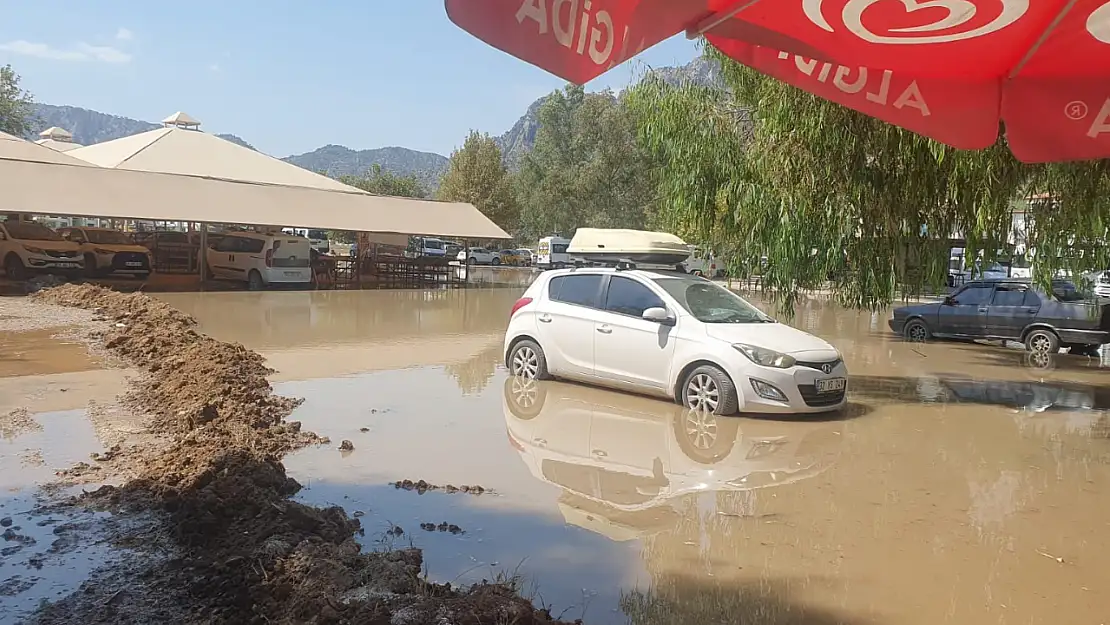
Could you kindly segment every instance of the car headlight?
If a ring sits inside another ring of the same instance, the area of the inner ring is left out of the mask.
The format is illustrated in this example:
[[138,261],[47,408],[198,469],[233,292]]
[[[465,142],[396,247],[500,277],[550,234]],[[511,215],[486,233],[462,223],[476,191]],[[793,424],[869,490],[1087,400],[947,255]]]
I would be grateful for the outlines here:
[[114,254],[114,251],[102,248],[94,248],[94,253],[98,255],[107,255]]
[[776,351],[752,345],[739,343],[732,346],[742,353],[754,363],[763,366],[784,369],[789,368],[795,365],[796,361],[793,357]]
[[46,253],[44,249],[37,247],[27,245],[23,245],[24,249],[28,252],[34,254],[44,254]]

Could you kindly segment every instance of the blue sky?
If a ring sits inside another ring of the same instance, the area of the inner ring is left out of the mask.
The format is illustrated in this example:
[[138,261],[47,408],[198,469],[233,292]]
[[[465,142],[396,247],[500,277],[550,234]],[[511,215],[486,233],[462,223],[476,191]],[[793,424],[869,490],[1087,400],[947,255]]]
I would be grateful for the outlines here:
[[[395,145],[448,155],[472,128],[495,135],[506,131],[535,99],[563,84],[559,79],[483,44],[449,23],[440,0],[331,0],[319,3],[285,0],[197,0],[169,3],[110,0],[38,0],[5,3],[0,29],[0,65],[10,63],[23,78],[23,84],[40,102],[72,105],[155,122],[180,109],[202,121],[204,131],[234,133],[276,157],[308,151],[330,143],[361,149]],[[646,66],[682,65],[697,56],[694,44],[680,37],[662,43],[588,85],[589,89],[622,88]]]

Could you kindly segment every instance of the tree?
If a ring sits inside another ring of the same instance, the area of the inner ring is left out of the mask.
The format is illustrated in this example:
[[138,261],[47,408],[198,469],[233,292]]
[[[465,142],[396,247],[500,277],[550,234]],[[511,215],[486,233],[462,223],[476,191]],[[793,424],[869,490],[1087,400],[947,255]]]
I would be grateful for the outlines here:
[[[756,267],[765,258],[764,282],[788,310],[799,292],[823,284],[831,273],[845,276],[834,284],[842,303],[873,308],[889,304],[897,293],[942,285],[947,272],[949,237],[962,232],[971,256],[981,249],[989,260],[1005,245],[1011,226],[1011,202],[1035,190],[1055,197],[1061,210],[1036,210],[1030,244],[1038,248],[1041,267],[1035,274],[1048,281],[1059,265],[1056,252],[1079,237],[1094,250],[1093,241],[1106,241],[1110,179],[1106,161],[1033,167],[1015,161],[1002,139],[984,151],[958,151],[809,94],[737,63],[709,48],[704,53],[720,65],[725,90],[687,85],[672,87],[651,77],[630,91],[627,99],[638,120],[639,137],[660,165],[652,171],[667,224],[695,240],[733,251],[732,267]],[[1084,263],[1106,264],[1106,245],[1086,256]]]
[[20,87],[20,77],[14,71],[10,65],[0,66],[0,131],[22,138],[29,134],[32,128],[34,105],[31,94]]
[[441,181],[437,196],[441,200],[471,203],[493,221],[507,231],[515,230],[519,219],[519,208],[512,181],[502,161],[502,153],[495,140],[488,135],[471,131],[461,148],[452,153],[448,169]]
[[386,196],[414,198],[427,198],[427,193],[415,175],[400,176],[382,169],[381,164],[374,164],[370,170],[363,176],[340,176],[339,181],[372,194]]
[[649,170],[647,155],[638,145],[634,120],[621,100],[608,91],[587,95],[580,86],[570,86],[551,94],[540,108],[538,115],[539,126],[533,150],[524,158],[517,180],[517,190],[521,203],[521,232],[531,239],[555,233],[571,236],[578,227],[616,227],[643,228],[649,219],[654,191],[646,176]]

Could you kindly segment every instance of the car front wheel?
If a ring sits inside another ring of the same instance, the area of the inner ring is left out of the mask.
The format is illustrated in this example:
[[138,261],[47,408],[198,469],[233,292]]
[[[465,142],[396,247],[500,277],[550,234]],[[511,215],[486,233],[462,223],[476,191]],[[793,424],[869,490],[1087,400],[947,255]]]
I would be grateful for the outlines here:
[[903,334],[906,340],[910,342],[925,342],[931,338],[931,333],[928,327],[922,319],[913,319],[907,322],[903,330]]
[[738,399],[736,389],[732,381],[727,374],[716,366],[704,365],[693,370],[686,378],[683,384],[681,395],[683,405],[692,410],[699,410],[719,415],[729,415],[735,413],[737,409]]
[[552,378],[547,368],[546,357],[541,347],[532,340],[522,340],[513,347],[507,359],[507,366],[512,375],[526,379],[545,380]]

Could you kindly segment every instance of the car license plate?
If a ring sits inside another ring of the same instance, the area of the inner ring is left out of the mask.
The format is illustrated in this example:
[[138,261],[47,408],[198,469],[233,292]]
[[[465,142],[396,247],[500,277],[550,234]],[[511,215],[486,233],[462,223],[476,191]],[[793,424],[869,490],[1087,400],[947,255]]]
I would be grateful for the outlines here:
[[135,262],[134,261],[130,262],[126,262],[125,265],[128,267],[141,267],[143,263],[139,262]]
[[815,382],[816,391],[819,393],[826,393],[846,390],[846,378],[829,378],[827,379],[820,379]]

